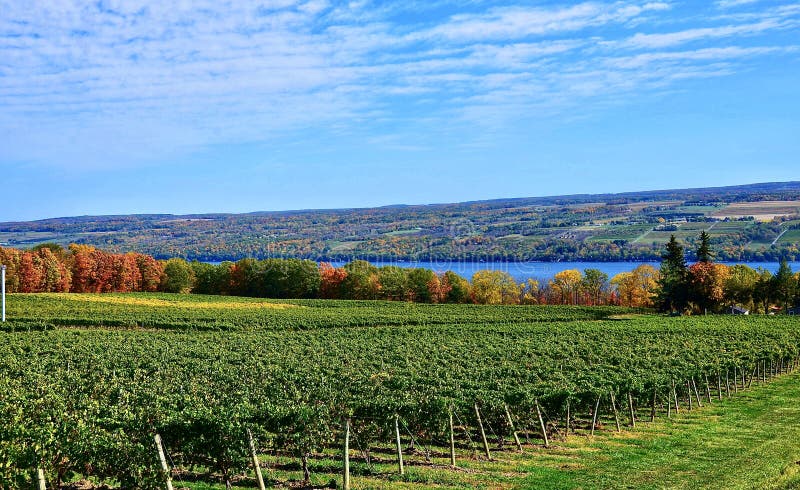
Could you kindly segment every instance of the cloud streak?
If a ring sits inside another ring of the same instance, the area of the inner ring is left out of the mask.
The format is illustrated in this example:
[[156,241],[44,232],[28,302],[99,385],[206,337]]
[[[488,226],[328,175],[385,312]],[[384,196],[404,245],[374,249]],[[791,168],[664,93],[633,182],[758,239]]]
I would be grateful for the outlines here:
[[[165,155],[184,155],[208,145],[269,141],[312,129],[337,132],[360,131],[367,122],[374,128],[373,141],[396,140],[379,134],[383,126],[400,127],[406,133],[427,133],[449,121],[505,124],[536,108],[539,114],[553,114],[678,85],[688,79],[729,76],[760,58],[797,55],[795,46],[768,36],[797,26],[800,9],[790,3],[772,9],[761,18],[716,25],[692,25],[664,33],[663,28],[697,21],[668,2],[611,1],[533,7],[474,2],[459,13],[449,1],[426,4],[432,14],[409,20],[409,4],[309,0],[160,2],[129,0],[28,2],[0,0],[0,128],[0,159],[7,162],[32,162],[100,167],[163,160]],[[718,3],[718,7],[734,7],[732,1]],[[692,42],[695,49],[678,49]]]

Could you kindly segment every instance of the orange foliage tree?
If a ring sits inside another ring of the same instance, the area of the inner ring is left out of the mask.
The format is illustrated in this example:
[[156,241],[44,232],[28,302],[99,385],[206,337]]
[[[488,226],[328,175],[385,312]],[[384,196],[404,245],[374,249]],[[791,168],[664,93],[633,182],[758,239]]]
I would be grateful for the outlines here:
[[342,297],[343,292],[342,290],[344,281],[345,281],[348,275],[346,269],[333,267],[330,263],[322,262],[319,267],[320,279],[321,277],[320,293],[321,297],[327,299],[338,299]]

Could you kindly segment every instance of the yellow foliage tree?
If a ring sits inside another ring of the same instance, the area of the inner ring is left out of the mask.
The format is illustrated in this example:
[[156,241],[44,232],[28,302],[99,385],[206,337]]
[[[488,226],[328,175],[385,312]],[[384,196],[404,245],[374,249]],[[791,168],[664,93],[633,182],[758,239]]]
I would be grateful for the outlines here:
[[582,275],[580,271],[576,269],[571,269],[556,273],[550,283],[550,288],[558,295],[560,304],[576,304],[579,291],[582,279]]
[[474,302],[481,304],[518,304],[520,299],[520,288],[511,275],[502,271],[481,270],[472,275],[472,297]]
[[630,272],[625,272],[618,274],[612,278],[611,283],[616,289],[619,299],[621,305],[632,307],[653,307],[653,297],[658,285],[657,283],[659,275],[658,271],[654,267],[644,264],[639,266]]

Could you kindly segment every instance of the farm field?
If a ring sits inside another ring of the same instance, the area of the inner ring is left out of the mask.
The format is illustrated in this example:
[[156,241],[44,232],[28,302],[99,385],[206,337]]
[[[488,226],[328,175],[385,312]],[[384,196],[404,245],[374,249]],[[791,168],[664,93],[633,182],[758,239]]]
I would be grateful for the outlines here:
[[[239,487],[256,488],[245,434],[251,430],[269,484],[299,486],[306,467],[310,485],[341,484],[342,446],[348,425],[353,488],[579,488],[650,487],[709,488],[722,481],[732,488],[791,484],[798,458],[800,377],[786,373],[765,384],[769,373],[791,372],[800,352],[800,329],[794,317],[712,317],[668,318],[619,308],[434,305],[374,302],[261,300],[227,297],[138,294],[80,295],[11,295],[0,350],[0,479],[9,488],[30,487],[37,467],[42,468],[49,482],[87,479],[116,486],[163,487],[163,478],[152,440],[156,432],[163,438],[177,487],[224,488],[226,478]],[[394,448],[396,423],[408,465],[404,476],[398,475]],[[450,469],[448,418],[452,413],[457,469]],[[629,418],[630,400],[638,426],[615,433],[615,407],[624,428]],[[687,413],[688,404],[718,397],[709,407]],[[517,453],[509,418],[517,431],[525,452]],[[492,460],[488,462],[479,428],[484,427]],[[542,424],[550,446],[544,447]],[[682,412],[673,411],[675,396]],[[648,422],[654,408],[657,422]]]
[[796,214],[800,210],[800,206],[797,201],[762,201],[758,202],[748,202],[732,203],[725,207],[712,213],[712,216],[722,218],[736,218],[748,216],[752,216],[759,220],[767,221],[772,219],[777,216]]
[[0,247],[29,248],[49,242],[90,245],[114,253],[134,251],[163,259],[179,256],[186,259],[213,262],[249,258],[290,257],[342,263],[359,258],[374,261],[446,261],[555,262],[659,260],[663,247],[673,233],[682,243],[691,245],[703,229],[708,231],[718,247],[720,261],[777,261],[784,257],[796,260],[798,239],[792,234],[773,244],[782,227],[787,230],[800,212],[800,183],[790,182],[717,188],[506,199],[458,203],[354,209],[288,211],[239,214],[90,216],[0,223]]

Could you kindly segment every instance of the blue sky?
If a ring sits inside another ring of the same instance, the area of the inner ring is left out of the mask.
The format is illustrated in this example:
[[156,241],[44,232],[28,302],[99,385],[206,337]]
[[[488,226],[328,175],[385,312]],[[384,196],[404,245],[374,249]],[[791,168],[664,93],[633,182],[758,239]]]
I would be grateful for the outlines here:
[[761,0],[561,2],[306,0],[235,1],[54,0],[28,1],[0,0],[0,175],[3,197],[0,221],[93,214],[229,212],[465,201],[478,199],[722,185],[800,179],[800,3]]

